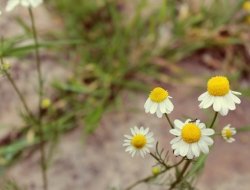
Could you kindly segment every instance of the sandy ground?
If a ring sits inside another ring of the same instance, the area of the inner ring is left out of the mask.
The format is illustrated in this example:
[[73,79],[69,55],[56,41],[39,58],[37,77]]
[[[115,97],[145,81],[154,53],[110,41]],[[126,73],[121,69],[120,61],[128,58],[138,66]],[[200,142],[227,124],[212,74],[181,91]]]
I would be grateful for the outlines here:
[[[80,127],[62,137],[61,141],[55,152],[54,157],[49,169],[49,184],[51,190],[66,190],[70,189],[75,190],[105,190],[114,187],[122,189],[137,179],[149,175],[151,171],[151,165],[155,162],[148,156],[144,159],[137,157],[132,159],[124,150],[122,146],[123,135],[129,133],[129,128],[135,125],[142,125],[148,127],[155,133],[155,137],[167,151],[169,148],[169,141],[173,137],[169,135],[167,123],[165,119],[158,119],[154,116],[145,114],[143,109],[143,105],[147,95],[134,93],[125,91],[122,95],[122,103],[119,108],[115,108],[107,111],[102,120],[99,127],[94,134],[85,139]],[[216,140],[203,173],[197,183],[198,188],[202,190],[248,190],[250,185],[250,165],[248,161],[250,154],[249,146],[250,142],[249,133],[246,133],[237,135],[237,141],[232,144],[228,144],[219,137]],[[198,104],[197,97],[203,91],[195,89],[190,85],[185,84],[174,86],[164,86],[170,90],[176,108],[170,117],[180,119],[188,115],[199,118],[203,120],[207,119],[202,111],[198,109]],[[39,153],[35,152],[32,156],[27,159],[21,160],[7,171],[6,176],[13,178],[16,182],[29,190],[41,190],[41,178],[39,168]],[[1,87],[0,92],[2,102],[9,102],[0,108],[1,114],[0,119],[2,126],[10,125],[17,125],[21,121],[18,118],[19,102],[11,88],[2,77],[0,83]],[[31,106],[35,107],[34,91],[34,87],[36,87],[34,69],[30,69],[29,64],[23,66],[19,66],[20,60],[14,59],[7,60],[12,63],[16,74],[15,78],[27,95]],[[246,115],[250,110],[250,102],[244,98],[242,104],[238,107],[236,111],[232,112],[226,117],[220,118],[218,129],[229,123],[237,128],[245,124],[250,123],[250,118]],[[54,55],[48,56],[43,56],[47,58],[43,63],[43,71],[48,85],[53,80],[65,75],[65,69],[60,64],[56,64]],[[4,35],[14,35],[18,32],[16,25],[12,25],[9,21],[13,19],[12,15],[1,17],[0,21],[1,33],[5,30]],[[37,17],[37,23],[44,23],[47,28],[54,26],[53,20],[45,9],[43,7],[36,9]],[[153,189],[151,190],[164,189],[156,186],[143,184],[134,189],[137,190],[142,190]],[[27,12],[23,9],[18,9],[13,14],[27,17]],[[27,57],[20,61],[27,62],[32,62],[33,57]],[[201,69],[199,73],[207,75],[213,75],[206,70]],[[186,64],[190,69],[190,73],[197,72],[197,67],[194,72],[191,67]],[[4,128],[1,131],[0,136],[8,131]]]

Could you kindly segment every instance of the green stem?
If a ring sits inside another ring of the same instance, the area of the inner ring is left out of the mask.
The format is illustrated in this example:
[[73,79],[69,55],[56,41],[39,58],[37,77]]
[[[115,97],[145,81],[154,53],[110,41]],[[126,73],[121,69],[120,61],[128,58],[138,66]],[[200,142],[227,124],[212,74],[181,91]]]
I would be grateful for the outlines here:
[[173,183],[172,184],[169,189],[170,190],[174,189],[176,186],[177,185],[181,182],[183,177],[185,173],[188,168],[189,165],[191,164],[192,160],[187,160],[181,172],[178,176],[175,182]]
[[43,96],[43,82],[41,68],[41,62],[39,54],[39,46],[38,41],[37,34],[34,17],[31,6],[28,8],[31,21],[32,32],[34,40],[35,46],[36,65],[38,75],[39,91],[39,99],[38,104],[39,112],[38,119],[38,123],[40,142],[39,149],[40,147],[41,159],[41,168],[42,172],[43,186],[44,190],[48,190],[47,170],[46,157],[45,153],[44,140],[44,135],[42,127],[43,126],[42,119],[42,111],[41,104]]
[[167,113],[165,113],[165,117],[167,118],[168,122],[172,129],[174,128],[174,126],[169,117]]
[[215,112],[215,114],[211,123],[209,127],[209,128],[213,128],[215,122],[218,115],[218,112]]
[[[17,94],[20,100],[24,107],[24,108],[28,115],[32,118],[34,118],[33,114],[32,113],[27,105],[27,104],[24,97],[17,86],[14,80],[8,72],[9,71],[7,71],[3,69],[3,71],[7,78],[11,84],[13,88]],[[3,57],[0,58],[1,60],[1,65],[3,66],[4,64]]]

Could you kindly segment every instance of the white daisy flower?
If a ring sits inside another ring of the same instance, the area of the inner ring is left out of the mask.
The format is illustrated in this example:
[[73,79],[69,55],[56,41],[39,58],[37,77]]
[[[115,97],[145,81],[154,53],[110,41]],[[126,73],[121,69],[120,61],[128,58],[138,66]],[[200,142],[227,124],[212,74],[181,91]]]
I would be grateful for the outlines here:
[[207,84],[207,92],[206,92],[202,94],[198,97],[198,101],[202,101],[201,102],[198,107],[205,109],[211,106],[213,106],[214,111],[218,112],[223,116],[227,115],[229,110],[233,110],[237,109],[235,104],[241,104],[241,100],[235,95],[241,95],[241,93],[239,92],[234,91],[230,90],[230,86],[229,82],[227,78],[222,76],[217,76],[215,77],[210,78]]
[[44,1],[42,0],[9,0],[6,7],[6,11],[12,11],[16,6],[20,5],[26,7],[32,7],[34,8],[41,4]]
[[189,119],[184,122],[183,124],[183,122],[179,120],[175,120],[174,122],[175,128],[170,130],[170,133],[176,136],[170,143],[174,152],[175,155],[178,156],[180,155],[184,157],[185,155],[188,159],[192,159],[195,157],[199,157],[201,152],[205,154],[209,153],[209,148],[207,147],[212,145],[214,141],[213,140],[210,136],[214,134],[215,133],[213,129],[207,128],[206,127],[204,123],[200,123],[200,120],[192,121]]
[[224,139],[229,143],[231,143],[235,141],[235,140],[232,136],[236,134],[236,129],[232,127],[230,127],[231,125],[229,124],[227,125],[222,129],[221,134]]
[[151,92],[147,100],[144,105],[145,111],[147,113],[151,112],[149,113],[153,114],[156,113],[157,117],[160,118],[161,118],[163,114],[167,113],[168,114],[172,112],[174,108],[174,107],[171,101],[170,100],[171,96],[170,98],[168,91],[160,87],[155,87]]
[[154,140],[152,132],[149,132],[149,128],[144,129],[142,126],[140,129],[135,126],[134,128],[130,128],[132,135],[133,136],[128,135],[124,135],[126,138],[123,145],[127,147],[125,151],[128,152],[134,157],[135,154],[138,153],[143,157],[148,153],[150,152],[149,149],[149,148],[153,147]]

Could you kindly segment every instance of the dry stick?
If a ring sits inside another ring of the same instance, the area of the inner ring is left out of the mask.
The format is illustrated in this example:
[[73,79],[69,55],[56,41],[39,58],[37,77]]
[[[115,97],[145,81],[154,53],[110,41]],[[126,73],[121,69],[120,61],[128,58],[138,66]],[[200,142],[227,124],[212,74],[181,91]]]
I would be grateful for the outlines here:
[[38,120],[38,124],[40,140],[40,145],[41,161],[41,165],[43,182],[43,186],[44,190],[48,190],[47,170],[47,169],[44,142],[44,136],[42,126],[43,126],[42,121],[42,113],[41,104],[43,96],[43,82],[41,68],[41,63],[39,53],[39,47],[37,35],[34,18],[33,14],[32,9],[33,8],[29,7],[29,14],[31,19],[32,31],[35,44],[35,50],[36,62],[36,66],[38,74],[39,90],[39,100],[38,105],[39,111]]

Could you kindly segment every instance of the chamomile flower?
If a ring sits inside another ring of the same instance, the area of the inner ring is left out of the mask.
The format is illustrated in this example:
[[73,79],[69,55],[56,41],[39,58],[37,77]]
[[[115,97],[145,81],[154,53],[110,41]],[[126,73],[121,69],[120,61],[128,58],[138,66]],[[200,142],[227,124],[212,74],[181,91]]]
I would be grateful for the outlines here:
[[175,120],[174,122],[175,128],[170,130],[170,133],[176,136],[170,143],[172,146],[173,151],[174,149],[174,155],[179,156],[180,154],[183,158],[185,155],[188,159],[192,159],[195,157],[199,157],[201,152],[205,153],[205,154],[209,153],[209,146],[213,145],[213,140],[210,136],[214,134],[214,130],[209,128],[206,128],[205,124],[200,122],[199,120],[193,121],[189,119],[183,123],[183,122],[179,120]]
[[124,141],[123,147],[124,146],[128,147],[124,150],[127,152],[128,152],[134,157],[136,153],[141,155],[143,158],[147,153],[151,152],[149,150],[149,148],[153,147],[154,140],[152,132],[149,132],[149,128],[144,129],[143,127],[140,127],[140,129],[135,126],[134,128],[130,128],[132,135],[124,135],[126,139]]
[[163,114],[167,113],[168,114],[172,112],[174,108],[174,107],[171,101],[170,100],[171,96],[170,98],[168,91],[160,87],[157,87],[153,89],[150,94],[144,105],[145,111],[146,113],[150,113],[152,114],[156,113],[157,117],[160,118],[161,118]]
[[198,101],[202,101],[201,102],[198,107],[205,109],[211,106],[213,106],[214,111],[218,112],[223,116],[227,115],[229,110],[233,110],[237,109],[235,104],[241,104],[241,100],[235,95],[241,95],[241,93],[239,92],[234,91],[230,90],[230,86],[229,82],[227,78],[223,76],[217,76],[209,79],[207,83],[207,92],[206,92],[202,94],[198,97]]
[[235,141],[235,138],[234,140],[233,135],[237,134],[236,133],[236,129],[232,127],[230,127],[231,125],[229,124],[227,125],[222,129],[221,134],[224,139],[229,143],[231,143]]
[[6,7],[6,11],[12,11],[16,6],[20,5],[26,7],[32,7],[34,8],[41,4],[44,1],[42,0],[9,0]]

